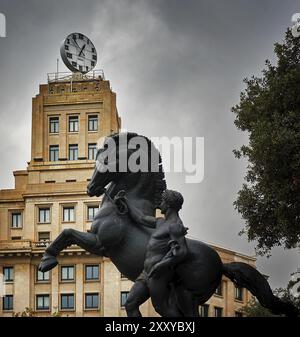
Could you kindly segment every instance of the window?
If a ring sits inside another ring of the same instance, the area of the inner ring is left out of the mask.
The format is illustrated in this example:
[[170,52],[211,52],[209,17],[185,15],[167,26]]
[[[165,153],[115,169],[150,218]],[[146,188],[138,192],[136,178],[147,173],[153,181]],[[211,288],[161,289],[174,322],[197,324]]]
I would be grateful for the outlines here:
[[66,222],[74,222],[75,220],[75,210],[73,206],[71,207],[63,207],[63,221]]
[[215,295],[222,296],[222,282],[221,282],[215,291]]
[[98,116],[96,115],[92,115],[94,116],[89,116],[88,119],[88,131],[97,131],[98,129]]
[[75,308],[74,301],[74,294],[61,294],[61,310],[71,310]]
[[42,295],[36,295],[36,310],[49,310],[50,306],[50,296],[48,294],[44,294]]
[[49,161],[58,161],[59,157],[59,146],[57,145],[50,145],[49,150]]
[[13,295],[7,295],[3,297],[3,310],[13,310]]
[[61,269],[61,281],[73,281],[74,279],[74,266],[62,266]]
[[49,132],[52,133],[58,133],[59,131],[59,117],[51,117],[49,121]]
[[50,232],[39,232],[38,235],[38,241],[40,242],[36,243],[36,247],[41,247],[45,248],[49,246],[50,244]]
[[38,235],[38,240],[41,241],[50,241],[50,232],[39,232]]
[[50,223],[50,208],[39,208],[39,223]]
[[222,317],[223,312],[223,308],[219,307],[214,307],[214,316],[217,317]]
[[238,311],[235,311],[235,317],[243,317],[243,313]]
[[243,288],[239,287],[235,287],[235,299],[241,301],[243,301]]
[[97,144],[95,143],[92,143],[88,144],[88,159],[91,160],[95,160],[97,151]]
[[19,213],[12,213],[12,218],[11,227],[14,228],[22,228],[22,213],[18,212]]
[[78,160],[78,145],[69,145],[69,160]]
[[99,294],[97,293],[88,293],[86,294],[85,295],[85,309],[98,309],[99,307]]
[[85,268],[85,280],[89,281],[92,280],[98,280],[99,278],[99,265],[86,265]]
[[42,272],[38,270],[38,266],[36,269],[36,281],[39,282],[45,282],[50,280],[50,273],[49,271],[45,272]]
[[121,294],[121,307],[124,307],[128,297],[129,293],[128,291],[122,291]]
[[97,211],[98,211],[99,207],[97,206],[88,206],[87,211],[87,220],[89,221],[93,221],[94,218]]
[[209,305],[205,304],[203,305],[201,305],[200,308],[200,316],[203,317],[209,317]]
[[[70,116],[69,119],[69,132],[78,132],[79,126],[78,120],[78,116]],[[77,67],[77,64],[76,65]]]
[[12,235],[11,240],[20,240],[23,238],[20,236],[13,236]]
[[14,276],[14,271],[13,267],[3,267],[4,281],[5,282],[13,282]]

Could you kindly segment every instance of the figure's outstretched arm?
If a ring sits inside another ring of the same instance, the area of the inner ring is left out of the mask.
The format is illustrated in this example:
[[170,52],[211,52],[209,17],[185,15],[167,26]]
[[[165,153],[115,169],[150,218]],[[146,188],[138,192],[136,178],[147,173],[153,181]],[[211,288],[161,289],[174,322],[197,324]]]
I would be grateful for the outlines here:
[[156,218],[152,216],[146,215],[139,209],[133,204],[134,203],[126,199],[126,202],[128,206],[129,212],[132,218],[138,223],[143,225],[147,227],[154,228],[156,227],[156,223],[157,219]]

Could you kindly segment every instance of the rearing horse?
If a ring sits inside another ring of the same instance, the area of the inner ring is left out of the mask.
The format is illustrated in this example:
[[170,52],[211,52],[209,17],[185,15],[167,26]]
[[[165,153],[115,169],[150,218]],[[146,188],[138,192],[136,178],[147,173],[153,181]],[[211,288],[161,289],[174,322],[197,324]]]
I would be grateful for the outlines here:
[[[105,192],[100,208],[94,219],[89,232],[82,232],[72,229],[65,229],[52,243],[46,250],[39,267],[40,271],[45,272],[56,266],[58,262],[56,258],[61,251],[72,244],[76,244],[91,253],[101,256],[109,257],[119,271],[133,282],[143,270],[144,258],[148,241],[153,230],[133,221],[127,212],[120,211],[120,206],[115,198],[120,190],[125,190],[128,200],[133,200],[136,206],[146,215],[155,216],[155,211],[160,205],[162,192],[166,189],[166,183],[159,152],[148,138],[132,133],[121,133],[106,137],[103,147],[98,150],[96,158],[97,164],[87,190],[89,196],[100,196]],[[238,286],[247,288],[259,301],[263,305],[275,313],[283,313],[287,315],[297,315],[297,311],[291,304],[283,302],[278,298],[274,296],[265,277],[254,268],[246,264],[237,262],[223,264],[219,256],[215,250],[206,244],[197,240],[187,239],[188,251],[188,258],[175,269],[172,299],[171,303],[175,305],[182,316],[199,316],[198,306],[206,302],[214,293],[221,281],[223,275],[227,276]],[[127,165],[126,170],[121,169],[121,158],[125,157],[128,163],[129,157],[138,153],[143,158],[148,160],[148,171],[138,170],[133,170]],[[146,151],[138,146],[129,146],[129,142],[136,137],[140,137],[149,145]],[[151,159],[154,154],[158,159],[154,166]],[[109,152],[111,142],[117,145]],[[104,188],[109,184],[107,192]],[[159,312],[163,316],[168,314]],[[111,169],[102,169],[106,166]],[[104,158],[104,153],[109,156]]]

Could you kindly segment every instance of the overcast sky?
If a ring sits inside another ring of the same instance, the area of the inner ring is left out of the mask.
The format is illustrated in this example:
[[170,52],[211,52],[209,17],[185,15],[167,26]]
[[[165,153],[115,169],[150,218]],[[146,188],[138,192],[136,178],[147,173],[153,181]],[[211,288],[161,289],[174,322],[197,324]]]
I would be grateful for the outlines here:
[[[239,237],[238,232],[244,227],[244,222],[232,205],[242,184],[246,165],[233,157],[232,150],[247,141],[247,136],[237,131],[233,123],[235,117],[230,110],[233,105],[239,102],[239,93],[243,88],[242,79],[247,76],[259,75],[266,58],[273,59],[273,43],[282,40],[285,30],[291,23],[292,14],[300,11],[300,1],[259,0],[220,1],[156,0],[139,1],[127,0],[87,1],[67,0],[37,1],[0,0],[0,11],[7,16],[7,38],[0,38],[0,147],[1,161],[0,188],[11,188],[13,184],[12,170],[25,169],[30,157],[31,125],[31,98],[38,93],[38,84],[46,82],[48,72],[55,72],[61,42],[70,32],[82,32],[92,40],[98,52],[98,68],[103,68],[106,76],[117,95],[117,104],[124,128],[148,136],[196,136],[205,138],[205,176],[201,184],[185,184],[184,174],[167,174],[168,188],[180,190],[186,200],[181,214],[185,225],[190,228],[190,234],[200,239],[254,256],[254,244],[247,242],[246,236]],[[257,267],[265,274],[269,274],[272,287],[285,286],[291,273],[299,267],[299,254],[295,252],[285,252],[281,248],[273,250],[271,258],[258,258]],[[60,60],[60,71],[67,71]]]

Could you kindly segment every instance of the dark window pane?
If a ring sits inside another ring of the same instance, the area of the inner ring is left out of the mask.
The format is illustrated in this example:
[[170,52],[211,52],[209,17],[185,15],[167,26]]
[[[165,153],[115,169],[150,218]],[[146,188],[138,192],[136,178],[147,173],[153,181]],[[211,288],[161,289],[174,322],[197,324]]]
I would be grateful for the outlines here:
[[129,294],[129,292],[127,291],[123,291],[125,292],[121,292],[121,307],[124,307]]
[[86,275],[86,280],[98,280],[99,278],[99,265],[86,265],[85,269]]
[[203,317],[209,317],[209,305],[205,304],[203,305],[201,305],[200,308],[200,316]]
[[95,143],[91,143],[93,144],[88,144],[88,159],[91,160],[95,160],[96,155],[97,151],[97,148]]
[[94,116],[89,116],[88,119],[88,131],[97,131],[98,129],[98,116],[96,115]]
[[49,310],[50,306],[50,296],[48,295],[36,295],[36,309],[39,310]]
[[49,223],[50,221],[50,208],[39,208],[39,222],[42,223]]
[[51,117],[49,121],[49,132],[52,133],[58,133],[59,131],[59,118],[57,117]]
[[238,301],[243,301],[243,288],[239,287],[235,287],[235,299],[240,300]]
[[58,161],[59,157],[59,146],[57,145],[50,145],[49,150],[49,160],[52,161]]
[[69,132],[78,132],[79,127],[78,116],[70,116],[69,119]]
[[97,309],[99,306],[99,294],[97,293],[93,293],[89,294],[85,294],[85,308],[88,309]]
[[14,271],[13,267],[3,267],[4,281],[7,282],[12,282],[14,278]]
[[99,206],[88,206],[88,210],[87,219],[89,221],[93,221],[94,218],[99,208],[97,207]]
[[38,266],[37,269],[37,281],[43,282],[41,281],[49,281],[50,277],[50,273],[49,271],[45,272],[42,272],[38,270]]
[[3,310],[13,310],[13,295],[7,295],[3,297]]
[[71,222],[75,221],[75,208],[73,207],[63,207],[63,221],[67,222]]
[[21,228],[22,226],[22,213],[13,213],[12,216],[12,222],[11,224],[12,228]]
[[65,281],[68,280],[74,280],[74,266],[62,266],[61,269],[61,280]]
[[78,145],[69,145],[69,160],[78,160]]
[[61,309],[74,309],[74,294],[61,294]]
[[214,309],[215,313],[215,317],[222,317],[223,311],[224,310],[220,307],[215,307]]

